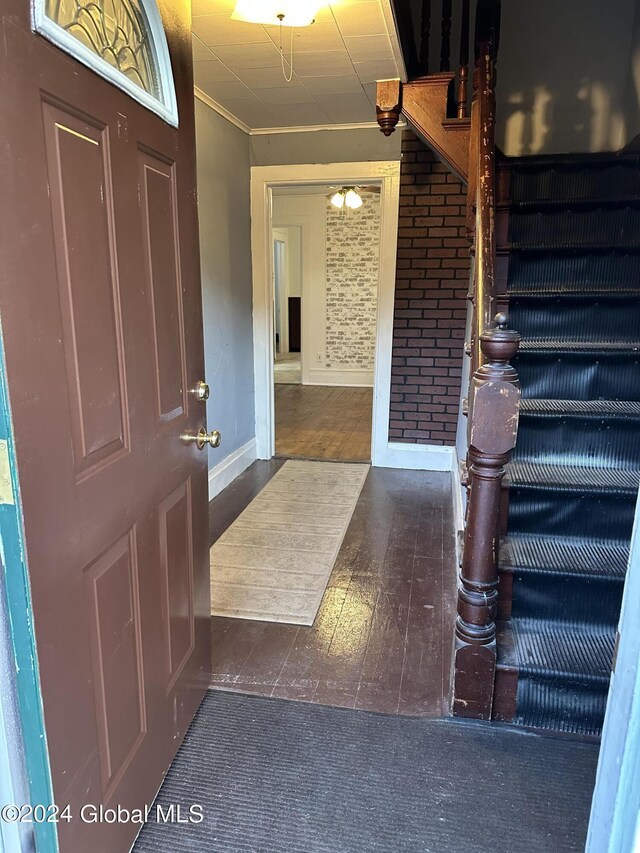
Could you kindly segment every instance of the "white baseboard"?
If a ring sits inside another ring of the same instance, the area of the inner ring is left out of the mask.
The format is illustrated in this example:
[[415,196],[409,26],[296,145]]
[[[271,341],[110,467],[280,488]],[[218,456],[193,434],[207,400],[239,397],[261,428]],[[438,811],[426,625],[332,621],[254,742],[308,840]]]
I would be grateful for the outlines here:
[[316,385],[335,386],[368,387],[373,387],[374,383],[374,370],[342,369],[334,369],[309,367],[308,384]]
[[249,442],[230,454],[214,467],[210,468],[208,477],[209,487],[209,500],[213,499],[228,485],[256,460],[256,439],[252,438]]
[[416,470],[445,471],[454,471],[455,448],[443,446],[389,442],[386,447],[376,452],[372,463],[376,467],[384,467]]

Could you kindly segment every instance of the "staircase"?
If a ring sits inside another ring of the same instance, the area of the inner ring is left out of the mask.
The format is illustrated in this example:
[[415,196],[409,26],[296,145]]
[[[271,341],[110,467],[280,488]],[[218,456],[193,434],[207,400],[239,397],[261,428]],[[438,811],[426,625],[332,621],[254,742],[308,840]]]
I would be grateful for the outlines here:
[[523,389],[518,439],[507,474],[508,518],[500,552],[499,654],[493,717],[532,727],[598,736],[603,720],[640,473],[640,160],[639,156],[576,155],[510,159],[507,198],[499,199],[498,215],[508,240],[499,250],[508,256],[507,294],[511,327],[521,332],[522,342],[515,363]]

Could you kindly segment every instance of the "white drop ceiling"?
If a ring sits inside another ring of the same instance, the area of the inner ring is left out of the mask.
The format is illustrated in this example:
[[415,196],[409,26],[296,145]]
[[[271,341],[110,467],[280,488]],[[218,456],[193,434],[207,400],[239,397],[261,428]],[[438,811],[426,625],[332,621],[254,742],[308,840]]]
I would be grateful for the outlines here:
[[375,92],[377,80],[401,77],[400,56],[389,0],[337,0],[320,9],[313,26],[293,30],[293,79],[288,83],[284,78],[279,47],[281,36],[286,59],[290,56],[291,28],[264,26],[230,20],[236,0],[193,0],[193,42],[195,87],[250,129],[326,126],[375,122]]

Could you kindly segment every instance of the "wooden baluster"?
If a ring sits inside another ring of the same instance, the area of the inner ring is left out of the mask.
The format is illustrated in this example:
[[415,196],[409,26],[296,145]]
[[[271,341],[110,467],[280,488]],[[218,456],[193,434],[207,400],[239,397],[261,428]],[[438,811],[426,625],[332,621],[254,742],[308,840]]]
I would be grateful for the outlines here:
[[475,345],[473,355],[473,370],[483,362],[483,356],[480,342],[482,333],[490,325],[496,309],[495,263],[496,250],[495,229],[495,145],[494,141],[495,123],[495,65],[490,45],[485,43],[481,45],[478,67],[479,82],[477,107],[478,161],[475,249],[476,254],[475,305],[476,323],[475,330]]
[[429,74],[429,70],[430,37],[431,25],[431,0],[423,0],[421,10],[421,31],[420,54],[420,75],[425,76]]
[[450,43],[451,29],[452,7],[452,0],[442,0],[442,19],[441,42],[440,71],[450,71]]
[[470,5],[469,0],[462,0],[461,17],[460,49],[459,66],[459,72],[457,94],[457,118],[465,118],[467,114],[468,86],[469,68],[469,38],[470,16]]
[[496,619],[498,594],[498,553],[501,486],[510,454],[514,447],[517,434],[520,388],[517,373],[509,363],[517,353],[521,336],[507,328],[506,314],[497,314],[496,325],[484,331],[480,340],[486,361],[476,370],[471,383],[469,399],[468,503],[457,610],[455,649],[453,711],[455,715],[483,719],[491,719],[496,661]]

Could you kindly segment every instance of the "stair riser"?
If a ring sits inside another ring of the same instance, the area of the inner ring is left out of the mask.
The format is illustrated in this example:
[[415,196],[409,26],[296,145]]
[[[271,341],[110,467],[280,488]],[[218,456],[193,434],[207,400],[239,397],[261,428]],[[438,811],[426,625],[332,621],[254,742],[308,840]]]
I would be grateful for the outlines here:
[[597,299],[591,300],[564,298],[518,298],[510,298],[509,307],[510,325],[526,339],[539,339],[623,342],[637,342],[640,338],[640,299],[626,298]]
[[520,673],[517,691],[515,723],[540,728],[599,736],[606,706],[608,686],[586,682],[532,676]]
[[547,573],[543,574],[529,572],[522,574],[515,572],[513,579],[513,594],[511,616],[516,617],[545,619],[563,622],[569,617],[573,623],[609,625],[614,631],[618,622],[624,581],[620,578],[591,578]]
[[588,199],[622,198],[640,194],[640,170],[636,161],[626,161],[588,169],[560,167],[548,167],[520,169],[514,170],[511,179],[511,198],[513,202],[530,202],[537,199],[550,200],[581,201]]
[[527,212],[521,209],[511,213],[509,225],[509,242],[516,246],[564,246],[579,247],[602,246],[640,246],[640,205],[629,205],[618,208],[593,208],[570,210],[550,210]]
[[604,290],[619,287],[640,287],[640,253],[633,254],[605,252],[576,255],[572,254],[555,254],[547,256],[536,253],[518,252],[510,256],[508,270],[508,289],[529,289],[542,292],[555,289]]
[[627,354],[618,353],[601,356],[585,353],[542,354],[522,351],[514,360],[513,364],[519,374],[524,396],[529,398],[585,400],[604,399],[640,401],[640,353]]
[[521,533],[562,537],[575,536],[598,538],[605,540],[625,540],[630,538],[634,519],[636,496],[629,494],[561,491],[553,488],[543,489],[512,485],[509,490],[509,507],[508,528],[511,533]]
[[553,464],[624,468],[640,468],[640,422],[635,418],[615,418],[541,415],[531,415],[522,413],[520,417],[517,443],[513,459]]

